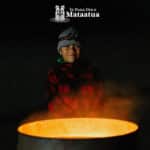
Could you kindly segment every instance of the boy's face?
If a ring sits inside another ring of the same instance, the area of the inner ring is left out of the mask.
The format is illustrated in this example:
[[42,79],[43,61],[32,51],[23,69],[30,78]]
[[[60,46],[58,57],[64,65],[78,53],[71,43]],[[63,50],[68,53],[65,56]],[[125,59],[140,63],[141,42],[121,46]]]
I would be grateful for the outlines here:
[[65,62],[70,63],[74,63],[80,56],[80,47],[79,47],[76,45],[67,45],[69,46],[62,47],[60,50],[60,54],[63,58]]

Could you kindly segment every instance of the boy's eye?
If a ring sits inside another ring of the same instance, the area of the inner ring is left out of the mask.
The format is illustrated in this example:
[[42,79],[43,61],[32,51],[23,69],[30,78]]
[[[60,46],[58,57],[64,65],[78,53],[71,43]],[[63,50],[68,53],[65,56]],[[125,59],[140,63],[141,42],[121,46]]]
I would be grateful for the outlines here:
[[80,46],[76,45],[75,44],[75,48],[80,48]]
[[69,49],[69,46],[64,47],[67,49]]
[[62,47],[65,49],[66,49],[69,47],[67,46]]
[[65,48],[69,48],[69,45],[68,45],[66,46],[65,47]]

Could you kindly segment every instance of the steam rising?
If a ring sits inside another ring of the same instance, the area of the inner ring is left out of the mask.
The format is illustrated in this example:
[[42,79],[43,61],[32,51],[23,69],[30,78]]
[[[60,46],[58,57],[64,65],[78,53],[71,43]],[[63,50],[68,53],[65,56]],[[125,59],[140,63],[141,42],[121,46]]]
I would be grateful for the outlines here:
[[119,83],[110,81],[106,81],[103,88],[102,89],[101,84],[94,85],[90,86],[81,87],[81,89],[80,90],[75,92],[68,95],[64,95],[58,96],[53,99],[51,103],[51,107],[50,111],[40,112],[36,112],[28,117],[22,122],[27,122],[41,120],[56,118],[62,118],[83,117],[99,117],[112,118],[121,119],[125,120],[138,121],[139,96],[139,92],[135,86],[131,84],[117,84]]

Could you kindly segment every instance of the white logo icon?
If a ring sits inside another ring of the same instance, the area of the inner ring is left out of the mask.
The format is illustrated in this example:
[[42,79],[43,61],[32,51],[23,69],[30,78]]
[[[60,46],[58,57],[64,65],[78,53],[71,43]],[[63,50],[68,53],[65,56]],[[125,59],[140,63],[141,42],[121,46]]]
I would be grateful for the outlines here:
[[55,20],[58,21],[64,21],[65,19],[65,10],[64,12],[65,6],[63,4],[61,7],[57,5],[55,7]]
[[70,20],[67,18],[65,18],[65,6],[64,5],[58,6],[60,5],[56,5],[55,8],[55,18],[51,18],[51,21],[56,22],[67,22]]

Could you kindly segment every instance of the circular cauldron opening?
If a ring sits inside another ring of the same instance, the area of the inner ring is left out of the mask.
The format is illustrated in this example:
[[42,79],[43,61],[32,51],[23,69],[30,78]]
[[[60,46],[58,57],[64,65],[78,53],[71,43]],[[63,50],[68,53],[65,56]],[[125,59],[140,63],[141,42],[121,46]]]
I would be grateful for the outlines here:
[[138,126],[136,123],[129,121],[115,119],[105,118],[62,118],[60,119],[53,119],[36,121],[23,124],[22,125],[18,127],[17,131],[22,134],[25,135],[32,136],[40,138],[46,138],[65,139],[82,139],[101,138],[105,138],[121,136],[129,134],[137,131],[138,130]]

